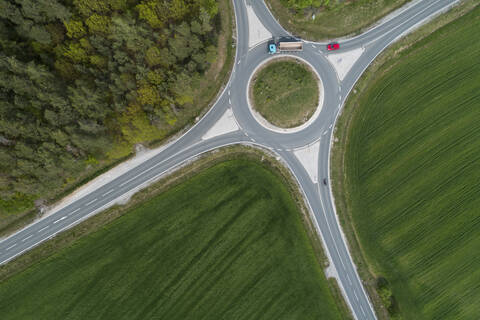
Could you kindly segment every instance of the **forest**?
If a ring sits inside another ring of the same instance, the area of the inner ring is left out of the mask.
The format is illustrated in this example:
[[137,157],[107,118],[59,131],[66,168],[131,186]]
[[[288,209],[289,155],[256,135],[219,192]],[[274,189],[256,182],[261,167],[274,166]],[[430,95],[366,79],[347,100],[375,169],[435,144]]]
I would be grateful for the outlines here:
[[218,2],[214,0],[0,0],[0,217],[32,209],[35,202],[72,184],[87,170],[101,161],[119,159],[131,153],[134,143],[162,138],[169,134],[176,122],[194,103],[194,90],[202,76],[217,57],[218,19]]

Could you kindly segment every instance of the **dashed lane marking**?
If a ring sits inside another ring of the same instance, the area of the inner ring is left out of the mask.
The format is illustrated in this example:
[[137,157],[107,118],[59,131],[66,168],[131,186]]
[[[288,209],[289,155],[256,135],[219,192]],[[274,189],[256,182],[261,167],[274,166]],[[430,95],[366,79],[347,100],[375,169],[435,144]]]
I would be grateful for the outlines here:
[[77,209],[69,213],[68,216],[69,216],[80,210],[80,208],[77,208]]
[[7,248],[6,247],[6,251],[7,251],[12,248],[16,246],[18,244],[13,244],[13,245]]
[[357,301],[359,301],[359,299],[357,295],[355,289],[353,292]]
[[84,205],[87,206],[88,206],[94,202],[98,200],[97,199],[96,197],[95,199],[91,201]]
[[33,237],[33,234],[23,239],[22,242],[23,242],[27,240],[32,237]]
[[364,310],[361,304],[360,303],[360,308],[362,312],[363,315],[365,316],[366,315]]
[[102,193],[102,197],[114,191],[116,189],[110,189],[110,190],[106,192],[103,194]]
[[56,220],[57,221],[52,222],[55,224],[67,218],[65,217],[67,216],[65,216],[61,218]]
[[38,233],[39,233],[44,230],[48,228],[50,226],[47,226],[43,228],[39,230],[38,229]]

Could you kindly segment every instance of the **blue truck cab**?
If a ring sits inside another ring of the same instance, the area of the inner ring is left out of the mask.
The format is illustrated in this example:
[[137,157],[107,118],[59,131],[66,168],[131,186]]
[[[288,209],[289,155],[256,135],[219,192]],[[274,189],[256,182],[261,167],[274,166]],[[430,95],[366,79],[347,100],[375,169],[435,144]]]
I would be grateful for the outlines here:
[[269,54],[275,54],[277,51],[277,47],[275,43],[270,43],[268,47],[269,51]]

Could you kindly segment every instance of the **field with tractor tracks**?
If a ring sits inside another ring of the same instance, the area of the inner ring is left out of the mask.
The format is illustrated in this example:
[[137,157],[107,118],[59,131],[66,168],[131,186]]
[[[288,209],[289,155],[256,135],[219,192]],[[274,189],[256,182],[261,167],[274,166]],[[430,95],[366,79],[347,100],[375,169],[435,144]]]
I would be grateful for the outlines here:
[[248,319],[344,319],[330,290],[330,285],[325,278],[323,257],[305,229],[303,217],[282,177],[260,162],[238,159],[223,162],[207,169],[190,179],[138,205],[100,230],[82,238],[70,246],[21,272],[4,279],[0,284],[0,312],[2,320],[13,319]]
[[397,59],[386,62],[372,78],[366,89],[359,93],[354,103],[346,107],[354,110],[348,125],[344,149],[344,190],[339,191],[346,195],[347,211],[350,216],[363,254],[373,275],[385,278],[380,281],[380,294],[393,313],[405,319],[449,319],[476,320],[480,313],[480,75],[480,6],[442,28],[411,47]]

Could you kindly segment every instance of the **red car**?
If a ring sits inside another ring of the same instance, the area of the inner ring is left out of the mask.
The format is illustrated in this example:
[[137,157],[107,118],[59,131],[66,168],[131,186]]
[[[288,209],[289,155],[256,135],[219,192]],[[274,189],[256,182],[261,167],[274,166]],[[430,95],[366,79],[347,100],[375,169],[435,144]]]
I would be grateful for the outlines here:
[[338,43],[331,43],[327,45],[327,49],[328,51],[337,50],[341,47],[340,46]]

